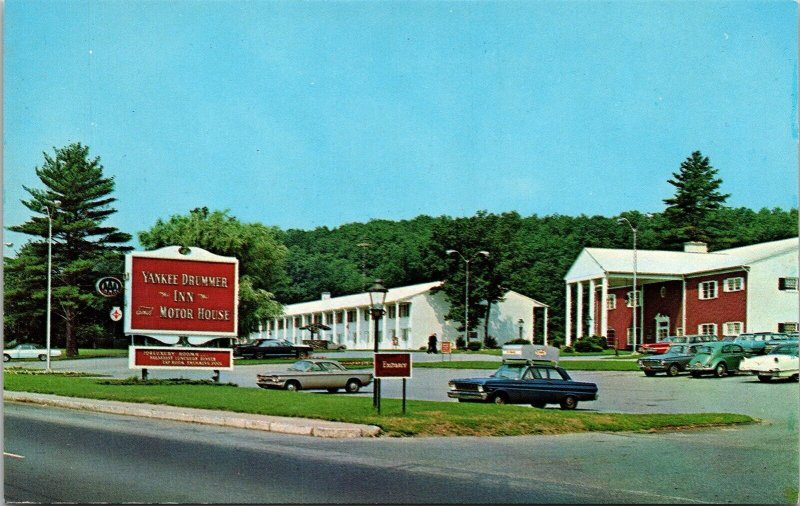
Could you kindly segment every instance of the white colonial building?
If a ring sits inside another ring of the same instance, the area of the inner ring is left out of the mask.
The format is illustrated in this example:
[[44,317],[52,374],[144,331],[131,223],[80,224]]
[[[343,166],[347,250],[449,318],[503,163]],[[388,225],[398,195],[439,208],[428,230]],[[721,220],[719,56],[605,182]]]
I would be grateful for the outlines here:
[[[331,330],[320,330],[316,338],[346,345],[348,349],[373,349],[376,337],[374,326],[370,316],[370,300],[368,292],[336,297],[325,294],[318,300],[284,306],[284,316],[269,321],[261,333],[262,337],[281,338],[297,343],[311,338],[310,331],[302,328],[312,323],[328,326]],[[379,320],[377,338],[380,349],[417,350],[427,345],[428,336],[436,332],[439,341],[454,341],[463,334],[458,330],[460,322],[447,322],[444,317],[448,310],[448,304],[443,293],[431,291],[442,282],[430,282],[421,284],[389,289],[385,301],[386,314]],[[509,291],[501,302],[492,305],[488,332],[500,344],[519,337],[530,340],[534,337],[535,318],[545,318],[543,339],[547,339],[548,306],[516,292]],[[470,334],[471,340],[484,340],[484,326],[481,326]]]

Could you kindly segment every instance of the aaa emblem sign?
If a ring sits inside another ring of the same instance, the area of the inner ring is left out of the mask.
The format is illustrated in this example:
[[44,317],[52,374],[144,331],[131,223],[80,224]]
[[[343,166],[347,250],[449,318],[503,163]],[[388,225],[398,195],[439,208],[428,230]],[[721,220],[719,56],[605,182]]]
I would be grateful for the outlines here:
[[219,256],[198,248],[184,249],[177,247],[169,247],[149,252],[134,252],[126,255],[126,290],[125,333],[147,333],[193,335],[236,336],[238,320],[237,304],[238,296],[238,258]]

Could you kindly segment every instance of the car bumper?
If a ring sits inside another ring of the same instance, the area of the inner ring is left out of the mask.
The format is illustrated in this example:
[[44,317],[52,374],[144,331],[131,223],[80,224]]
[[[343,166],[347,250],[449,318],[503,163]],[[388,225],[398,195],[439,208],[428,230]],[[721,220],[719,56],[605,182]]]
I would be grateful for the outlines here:
[[467,400],[477,400],[484,401],[488,400],[488,393],[484,392],[476,392],[454,391],[450,391],[447,393],[448,397],[453,398]]

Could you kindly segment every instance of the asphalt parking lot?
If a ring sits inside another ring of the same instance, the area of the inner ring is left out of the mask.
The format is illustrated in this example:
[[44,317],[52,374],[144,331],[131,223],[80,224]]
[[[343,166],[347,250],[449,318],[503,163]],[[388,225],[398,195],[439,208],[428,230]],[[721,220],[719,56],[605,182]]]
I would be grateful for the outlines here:
[[[800,398],[800,387],[797,382],[785,381],[759,382],[755,376],[741,374],[722,378],[704,377],[695,379],[686,374],[673,378],[662,375],[647,377],[639,372],[575,371],[570,373],[574,380],[598,383],[599,400],[580,403],[577,409],[606,412],[646,413],[727,412],[746,414],[773,423],[784,423],[796,429]],[[407,399],[456,402],[447,397],[447,383],[452,378],[483,377],[492,374],[490,370],[432,369],[415,368],[407,384]],[[69,370],[91,372],[121,378],[140,375],[140,371],[129,369],[127,358],[103,358],[98,359],[64,360],[51,362],[53,370]],[[221,371],[221,381],[235,383],[242,387],[256,388],[256,374],[285,369],[289,364],[236,366],[234,371]],[[210,379],[211,371],[150,370],[149,378],[185,377],[195,379]],[[382,381],[382,397],[402,398],[402,381],[398,379],[387,379]],[[414,361],[441,360],[440,355],[414,354]],[[13,362],[5,365],[42,368],[45,364],[37,362]],[[371,385],[355,395],[372,396]],[[300,392],[300,395],[333,395],[316,392]],[[569,371],[569,361],[565,360],[560,364]],[[360,352],[351,352],[347,355],[353,355]]]

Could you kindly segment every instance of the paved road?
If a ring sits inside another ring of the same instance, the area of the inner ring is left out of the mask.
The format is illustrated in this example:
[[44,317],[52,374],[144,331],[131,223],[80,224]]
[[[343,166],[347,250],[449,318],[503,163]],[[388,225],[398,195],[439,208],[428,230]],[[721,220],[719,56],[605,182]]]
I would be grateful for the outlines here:
[[[501,438],[394,438],[330,440],[176,423],[6,403],[5,408],[5,502],[218,503],[417,503],[421,504],[516,503],[783,503],[796,485],[797,453],[778,449],[787,442],[774,435],[772,444],[764,448],[756,436],[761,427],[651,434],[594,434]],[[766,453],[771,457],[755,460],[752,456]]]

